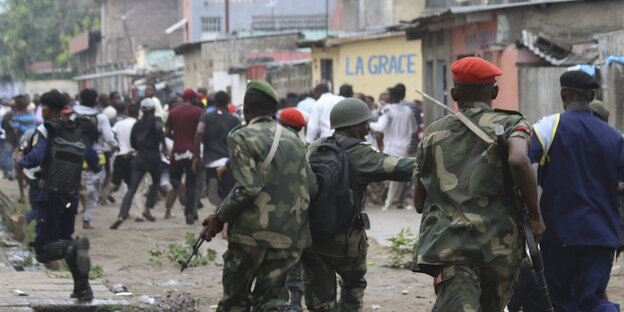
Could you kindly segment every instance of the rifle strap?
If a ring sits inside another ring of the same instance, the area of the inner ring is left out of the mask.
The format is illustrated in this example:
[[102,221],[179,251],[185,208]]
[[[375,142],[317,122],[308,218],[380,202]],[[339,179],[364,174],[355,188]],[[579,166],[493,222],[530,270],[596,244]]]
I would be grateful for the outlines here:
[[487,143],[489,144],[493,144],[494,140],[482,129],[476,124],[467,116],[465,115],[461,112],[456,112],[455,115],[465,126],[481,139]]
[[269,152],[266,158],[263,162],[261,166],[259,174],[262,175],[268,167],[272,161],[274,157],[278,147],[282,131],[282,126],[276,123],[275,125],[276,127],[271,147],[270,148]]

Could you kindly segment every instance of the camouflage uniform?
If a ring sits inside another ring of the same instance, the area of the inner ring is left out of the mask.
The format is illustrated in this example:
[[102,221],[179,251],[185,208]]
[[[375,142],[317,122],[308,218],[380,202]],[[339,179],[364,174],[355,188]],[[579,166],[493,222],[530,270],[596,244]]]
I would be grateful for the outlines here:
[[[305,294],[305,302],[309,311],[363,311],[363,295],[367,284],[364,276],[367,270],[366,262],[367,244],[367,237],[364,229],[359,225],[353,225],[340,233],[336,234],[333,238],[315,241],[312,247],[305,249],[302,258],[304,272]],[[363,204],[365,197],[365,191],[368,183],[388,180],[405,181],[409,180],[416,164],[414,158],[405,158],[393,157],[379,152],[367,142],[362,142],[346,149],[352,170],[351,178],[355,180],[357,187],[353,195],[354,200]],[[340,301],[336,303],[336,272],[340,275],[341,294]],[[339,130],[334,134],[339,144],[347,139],[346,135]],[[320,143],[319,139],[309,146],[308,157],[314,152]]]
[[[252,119],[246,127],[235,128],[228,137],[228,144],[234,179],[238,184],[217,212],[220,220],[229,223],[228,232],[228,249],[224,256],[223,282],[224,294],[216,311],[248,311],[253,305],[253,311],[272,311],[287,308],[288,304],[280,297],[280,293],[286,286],[286,276],[291,267],[299,260],[302,249],[311,245],[311,239],[308,227],[308,208],[310,195],[315,193],[316,187],[315,177],[305,159],[305,148],[299,137],[289,131],[282,131],[280,142],[273,160],[265,172],[258,172],[269,151],[273,138],[276,125],[268,115]],[[255,278],[255,289],[250,293],[251,285]]]
[[[435,309],[442,311],[501,311],[511,296],[510,287],[522,257],[523,238],[520,232],[518,214],[509,198],[504,197],[505,191],[500,148],[495,145],[489,146],[472,132],[453,115],[447,115],[431,124],[426,130],[417,152],[417,167],[414,173],[414,180],[420,179],[427,193],[421,224],[416,258],[413,262],[412,270],[433,275],[437,299]],[[505,129],[505,138],[520,137],[530,143],[530,124],[520,114],[505,111],[493,110],[485,103],[473,102],[464,104],[461,110],[493,138],[495,126],[500,123]]]

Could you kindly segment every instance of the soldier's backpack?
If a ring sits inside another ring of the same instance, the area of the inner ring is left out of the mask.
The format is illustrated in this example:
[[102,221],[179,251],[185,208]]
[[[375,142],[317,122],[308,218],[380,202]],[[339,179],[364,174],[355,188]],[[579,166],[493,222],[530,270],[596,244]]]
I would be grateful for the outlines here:
[[46,192],[68,198],[77,196],[80,189],[81,181],[81,175],[87,146],[85,144],[81,129],[75,122],[58,119],[54,119],[45,122],[45,126],[48,131],[49,149],[42,167],[42,171],[41,176],[43,184],[43,188]]
[[351,170],[348,157],[344,150],[359,143],[359,139],[351,138],[344,141],[340,146],[334,137],[330,136],[322,139],[319,147],[309,156],[309,163],[316,177],[318,185],[317,196],[311,200],[309,208],[309,228],[313,238],[325,238],[347,229],[352,221],[357,210],[351,199],[351,191],[354,187],[351,177]]

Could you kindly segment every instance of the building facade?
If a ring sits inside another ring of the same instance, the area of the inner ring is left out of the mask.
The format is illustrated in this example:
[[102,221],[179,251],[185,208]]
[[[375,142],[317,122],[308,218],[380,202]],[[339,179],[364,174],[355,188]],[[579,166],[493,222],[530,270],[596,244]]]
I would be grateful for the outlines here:
[[298,45],[312,48],[312,79],[315,84],[321,81],[331,82],[333,91],[337,93],[341,84],[349,84],[353,86],[354,92],[361,92],[376,98],[389,87],[402,83],[407,87],[406,99],[413,100],[422,98],[411,89],[415,87],[421,89],[423,85],[421,46],[420,40],[407,41],[404,32],[398,31],[392,31],[374,34],[362,34],[350,37],[331,38],[315,41],[302,42]]

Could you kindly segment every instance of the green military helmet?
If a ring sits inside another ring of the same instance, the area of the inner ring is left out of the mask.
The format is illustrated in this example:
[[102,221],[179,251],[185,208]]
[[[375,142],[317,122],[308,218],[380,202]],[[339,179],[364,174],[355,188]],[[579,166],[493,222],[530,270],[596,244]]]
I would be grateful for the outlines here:
[[330,113],[330,119],[331,129],[335,129],[345,127],[356,125],[373,118],[373,115],[367,104],[360,100],[355,98],[346,98],[335,104]]

